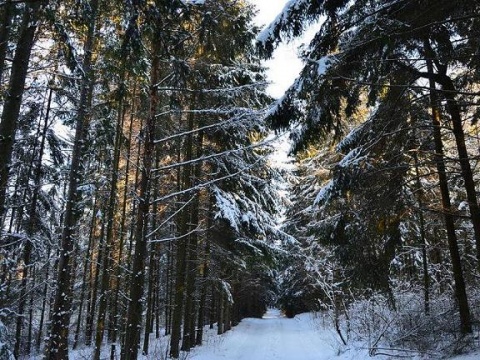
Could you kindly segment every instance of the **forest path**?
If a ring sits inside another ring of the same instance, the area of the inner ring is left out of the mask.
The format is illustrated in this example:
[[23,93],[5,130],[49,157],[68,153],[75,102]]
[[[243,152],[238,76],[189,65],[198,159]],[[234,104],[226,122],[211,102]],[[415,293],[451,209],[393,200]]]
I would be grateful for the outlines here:
[[219,343],[207,344],[194,350],[188,358],[194,360],[303,360],[325,360],[335,358],[334,349],[328,345],[326,341],[322,339],[322,332],[309,315],[305,314],[291,319],[284,317],[279,310],[269,309],[262,319],[255,319],[249,318],[245,319],[237,326],[220,338]]

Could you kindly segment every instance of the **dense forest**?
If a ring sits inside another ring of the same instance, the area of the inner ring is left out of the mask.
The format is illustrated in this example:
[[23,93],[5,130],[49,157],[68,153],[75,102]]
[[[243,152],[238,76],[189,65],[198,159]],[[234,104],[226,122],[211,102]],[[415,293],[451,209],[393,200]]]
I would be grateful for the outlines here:
[[[261,317],[269,305],[279,307],[290,317],[309,310],[327,314],[340,344],[362,340],[372,356],[382,353],[451,354],[479,347],[480,208],[478,194],[480,147],[480,0],[290,0],[274,21],[263,30],[254,26],[255,5],[243,0],[0,0],[0,359],[30,359],[67,360],[78,348],[88,349],[88,359],[134,360],[149,353],[154,338],[168,338],[164,357],[178,358],[203,342],[205,329],[211,328],[222,334],[247,317]],[[300,49],[304,67],[298,78],[280,99],[270,98],[262,60],[271,57],[278,44],[301,36],[310,23],[319,27],[314,38]],[[291,167],[277,166],[278,136],[287,133],[291,137]]]

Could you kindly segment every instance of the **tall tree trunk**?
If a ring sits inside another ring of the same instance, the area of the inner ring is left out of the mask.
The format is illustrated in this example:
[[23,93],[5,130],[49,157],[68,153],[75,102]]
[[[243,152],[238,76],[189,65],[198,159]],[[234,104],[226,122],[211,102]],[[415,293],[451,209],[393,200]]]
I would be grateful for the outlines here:
[[129,176],[131,159],[130,158],[132,145],[132,139],[135,109],[136,85],[134,85],[132,97],[133,102],[130,115],[128,133],[128,137],[126,153],[126,159],[124,185],[122,199],[122,203],[120,223],[120,232],[118,244],[118,262],[116,266],[114,287],[113,291],[114,295],[112,300],[113,304],[113,310],[111,311],[110,324],[109,339],[111,343],[111,360],[114,360],[116,351],[116,343],[118,335],[119,321],[119,302],[121,287],[121,283],[123,272],[123,264],[122,266],[124,245],[126,234],[127,200],[130,177]]
[[[18,41],[12,66],[10,80],[4,104],[0,125],[0,218],[1,220],[5,212],[5,203],[6,199],[9,174],[9,168],[11,160],[15,136],[24,90],[32,48],[39,18],[42,7],[48,1],[36,1],[32,2],[28,2],[25,7]],[[0,227],[3,222],[0,220]]]
[[217,311],[216,312],[217,306],[217,302],[218,300],[216,295],[214,286],[211,286],[211,292],[209,306],[209,329],[213,329],[214,327],[215,321],[218,320]]
[[[125,258],[126,268],[124,282],[126,284],[131,284],[131,276],[133,272],[133,248],[135,241],[136,218],[138,217],[138,207],[140,205],[136,197],[131,200],[130,213],[130,217],[129,230],[128,245]],[[129,192],[137,194],[140,190],[141,183],[140,180],[143,169],[141,165],[142,153],[142,141],[137,141],[136,158],[135,164],[133,166],[135,170],[133,185]],[[125,312],[128,311],[129,303],[130,299],[128,297],[126,306],[127,310],[122,309],[122,311],[119,315],[119,317],[122,321],[120,328],[125,329],[127,326],[126,321],[127,321]],[[145,121],[142,116],[140,119],[140,131],[138,136],[141,136],[145,125]],[[122,345],[125,342],[126,331],[123,331],[120,336]],[[131,288],[126,285],[124,292],[127,293]]]
[[24,249],[23,258],[23,264],[22,279],[20,287],[20,293],[17,319],[16,326],[16,331],[14,351],[14,355],[18,358],[20,354],[21,336],[26,300],[27,285],[29,274],[29,269],[31,266],[31,259],[33,247],[32,241],[39,222],[37,211],[38,199],[41,187],[43,154],[44,154],[47,132],[49,125],[50,118],[49,117],[51,106],[53,92],[50,88],[48,97],[47,106],[43,123],[39,132],[40,143],[33,171],[33,190],[30,201],[28,212],[27,224],[25,229],[27,237]]
[[173,257],[174,247],[172,241],[169,241],[168,244],[167,254],[166,277],[166,295],[165,318],[165,335],[171,335],[172,308],[173,302],[173,284],[172,275],[174,263],[174,255]]
[[[161,304],[162,306],[161,295],[161,286],[160,286],[162,279],[162,273],[164,270],[160,265],[161,254],[161,250],[165,250],[165,246],[160,246],[158,250],[158,257],[156,265],[156,281],[154,285],[154,296],[155,300],[154,309],[155,315],[154,313],[155,321],[155,338],[159,339],[161,335],[161,317],[162,311]],[[165,307],[166,299],[166,293],[164,288],[163,299],[163,304]],[[166,286],[165,282],[162,283]]]
[[223,292],[224,290],[222,287],[218,292],[217,301],[218,305],[217,312],[217,334],[220,335],[224,333],[225,331],[224,324],[225,326],[225,312],[226,302],[225,297],[226,297]]
[[[187,254],[189,247],[189,243],[191,227],[191,217],[192,205],[187,203],[192,201],[191,196],[198,196],[187,192],[182,196],[184,207],[180,213],[179,238],[176,240],[177,246],[175,285],[175,290],[172,321],[172,332],[170,344],[170,356],[173,358],[179,358],[179,348],[181,336],[182,317],[184,321],[184,330],[187,330],[185,324],[184,310],[190,311],[190,299],[185,300],[186,282],[188,275],[189,267]],[[184,167],[181,181],[181,185],[184,190],[188,189],[192,187],[192,169],[193,165],[187,163]],[[187,162],[193,159],[193,134],[188,133],[184,147],[185,151],[185,156],[183,160]],[[188,115],[187,131],[193,131],[195,117],[194,113],[190,112]],[[187,350],[188,346],[182,345],[182,350]]]
[[[98,295],[101,267],[103,260],[105,252],[105,222],[101,221],[101,228],[99,236],[99,241],[96,259],[97,260],[92,262],[92,269],[91,270],[93,278],[93,281],[91,281],[91,287],[89,295],[87,310],[86,322],[85,331],[85,344],[89,347],[92,343],[94,328],[94,323],[97,306]],[[104,208],[101,208],[101,213],[104,214]],[[93,258],[93,251],[92,253],[92,260]],[[94,214],[95,218],[97,216]],[[92,237],[95,239],[95,236]]]
[[[3,82],[3,73],[5,66],[5,62],[7,54],[8,48],[8,43],[11,31],[11,27],[12,19],[14,15],[14,5],[12,4],[12,0],[6,0],[4,4],[3,4],[1,17],[2,19],[0,27],[0,87]],[[0,94],[0,100],[3,96],[3,94]]]
[[429,74],[433,75],[433,62],[435,59],[439,77],[436,77],[436,82],[441,85],[443,90],[442,94],[447,101],[446,108],[451,120],[461,169],[461,174],[464,181],[464,186],[466,191],[471,220],[473,227],[476,245],[477,267],[480,268],[480,208],[476,194],[475,183],[465,140],[465,134],[463,128],[460,106],[455,97],[458,92],[452,80],[447,74],[447,65],[441,65],[429,41],[425,41],[425,51],[427,56],[430,60],[432,68],[428,70]]
[[34,290],[36,286],[36,278],[37,274],[35,266],[33,266],[32,277],[32,283],[30,291],[29,315],[28,322],[27,338],[27,342],[25,352],[28,356],[29,355],[31,354],[33,334],[33,327],[34,307],[35,295],[36,295]]
[[151,72],[149,115],[143,132],[144,136],[143,161],[141,168],[141,173],[137,212],[135,228],[135,249],[133,259],[132,276],[130,280],[130,293],[127,314],[127,320],[125,337],[122,352],[121,360],[136,360],[138,355],[140,339],[143,303],[142,298],[144,290],[145,272],[145,260],[147,253],[147,247],[146,230],[148,223],[151,175],[154,153],[154,149],[156,114],[158,103],[158,89],[160,60],[158,54],[158,43],[155,42],[153,48],[153,58]]
[[[92,209],[92,219],[90,224],[90,228],[89,239],[86,251],[86,255],[84,261],[82,283],[79,305],[78,311],[77,322],[72,349],[76,349],[78,345],[82,324],[83,309],[85,300],[85,294],[87,290],[88,277],[91,276],[91,271],[89,271],[89,267],[91,268],[93,241],[94,236],[93,235],[95,224],[96,215],[97,209],[97,198],[95,198]],[[91,311],[87,307],[87,312]]]
[[[156,243],[150,243],[150,251],[148,271],[148,287],[146,300],[147,304],[147,309],[145,319],[145,326],[143,348],[142,353],[145,357],[148,354],[150,335],[152,332],[153,327],[154,297],[154,290],[156,278],[155,274],[156,274]],[[155,215],[155,211],[151,212],[156,216]],[[155,228],[154,224],[151,228]]]
[[203,341],[203,329],[205,325],[206,302],[208,287],[208,279],[210,275],[210,264],[209,266],[210,258],[210,231],[213,226],[213,222],[211,214],[213,214],[213,198],[210,194],[208,201],[207,222],[207,228],[205,242],[206,242],[205,246],[203,262],[203,282],[201,286],[201,291],[199,307],[198,314],[198,329],[195,341],[196,345],[201,345]]
[[110,187],[106,217],[107,224],[105,238],[105,251],[102,266],[102,274],[100,284],[99,304],[95,342],[94,360],[99,360],[101,347],[105,328],[105,324],[107,305],[108,288],[110,283],[111,261],[112,255],[113,237],[114,218],[117,201],[118,175],[119,171],[121,141],[123,133],[124,107],[125,65],[124,62],[121,67],[120,89],[120,93],[118,101],[117,115],[117,120],[115,136],[113,147],[114,155],[110,183]]
[[[455,293],[458,303],[460,316],[461,330],[463,334],[472,332],[470,312],[461,262],[455,230],[454,219],[452,211],[444,158],[443,144],[441,134],[441,118],[438,103],[439,103],[434,81],[430,79],[430,96],[435,147],[435,160],[437,168],[441,193],[448,244],[452,263],[455,286]],[[433,65],[431,60],[427,58],[427,68],[429,73],[433,75]]]
[[[186,265],[186,238],[178,238],[176,241],[176,245],[177,249],[175,258],[176,262],[175,269],[175,283],[173,296],[171,329],[170,348],[170,356],[173,358],[178,358],[180,354],[180,348],[179,348],[181,336],[181,330],[185,287]],[[188,227],[185,227],[188,221],[188,212],[184,209],[183,209],[180,221],[180,225],[179,234],[186,234]]]
[[480,268],[480,209],[477,198],[474,178],[470,162],[470,157],[467,150],[459,104],[455,98],[456,89],[450,77],[446,76],[445,81],[441,84],[445,93],[443,93],[447,101],[447,110],[450,115],[453,127],[453,131],[460,163],[462,177],[464,181],[464,186],[466,191],[470,214],[470,218],[472,223],[475,237],[477,261],[477,267]]
[[[197,279],[198,265],[198,234],[197,229],[199,225],[200,197],[200,193],[197,194],[189,207],[190,218],[189,225],[189,233],[187,249],[188,258],[186,292],[185,298],[184,329],[182,346],[182,350],[187,351],[195,345],[196,311],[195,306],[197,301],[196,300],[195,288]],[[193,187],[199,182],[202,168],[202,162],[197,162],[194,166],[194,178],[190,180],[189,187]],[[197,138],[197,142],[195,145],[196,151],[195,158],[200,158],[203,153],[203,132],[200,131]],[[189,131],[194,129],[193,118]]]
[[[196,318],[195,313],[196,313],[195,304],[196,303],[195,288],[197,273],[197,234],[191,233],[187,240],[187,247],[186,251],[187,255],[187,262],[185,296],[183,332],[181,351],[189,351],[195,344],[195,322]],[[191,215],[195,214],[199,210],[192,208]],[[191,225],[196,225],[194,219],[190,219]],[[189,231],[193,231],[193,226],[191,226]],[[197,221],[198,223],[198,216]]]
[[[38,328],[38,332],[36,342],[36,351],[39,352],[41,347],[43,331],[47,303],[48,295],[48,290],[49,286],[48,286],[50,279],[50,270],[49,261],[47,261],[46,264],[45,278],[44,282],[43,293],[43,297]],[[47,247],[47,259],[51,258],[50,257],[50,247]]]
[[427,244],[426,240],[425,225],[425,221],[423,213],[423,190],[420,179],[419,164],[417,152],[413,153],[415,167],[416,179],[416,184],[417,200],[419,208],[418,214],[419,216],[420,236],[420,240],[422,255],[423,274],[424,288],[424,309],[427,316],[430,314],[430,278],[428,272]]
[[57,279],[56,292],[52,315],[50,341],[47,351],[47,360],[68,360],[69,356],[68,349],[68,342],[72,295],[72,277],[71,258],[73,254],[75,226],[79,215],[78,203],[79,199],[78,185],[82,176],[81,169],[81,164],[85,146],[84,142],[89,109],[89,101],[92,88],[93,75],[92,64],[97,12],[99,0],[91,0],[90,5],[90,19],[85,46],[85,53],[83,63],[83,70],[84,76],[82,80],[77,116],[68,186],[67,200],[64,215]]
[[[158,279],[157,276],[158,254],[158,243],[150,242],[148,274],[148,286],[146,302],[147,300],[147,309],[145,323],[143,350],[142,352],[144,356],[148,355],[150,335],[153,330],[153,325],[155,309],[155,302]],[[157,203],[155,202],[152,208],[152,229],[157,229]],[[153,200],[158,197],[160,185],[159,182],[159,177],[156,177],[153,186]],[[157,147],[155,157],[155,168],[159,168],[161,154],[159,147]]]
[[[95,278],[95,270],[98,259],[98,251],[97,254],[97,260],[95,260],[95,232],[97,225],[97,216],[99,199],[96,196],[92,208],[92,213],[89,232],[89,237],[84,266],[85,266],[84,281],[83,287],[85,288],[85,292],[88,293],[86,303],[86,315],[85,326],[81,328],[80,324],[77,325],[78,329],[82,328],[85,333],[84,338],[85,345],[91,345],[92,329],[92,322],[90,318],[94,305],[91,300],[94,298]],[[77,347],[77,340],[74,340],[73,348]],[[79,310],[79,323],[80,321],[81,313]],[[77,332],[75,338],[77,338]]]
[[[205,258],[202,271],[203,271],[202,281],[200,288],[200,298],[198,310],[197,327],[195,335],[195,345],[201,345],[203,341],[203,329],[205,325],[205,312],[206,298],[208,286],[208,278],[209,274],[208,261],[208,251],[209,250],[205,250]],[[209,245],[207,243],[207,249],[208,249]]]

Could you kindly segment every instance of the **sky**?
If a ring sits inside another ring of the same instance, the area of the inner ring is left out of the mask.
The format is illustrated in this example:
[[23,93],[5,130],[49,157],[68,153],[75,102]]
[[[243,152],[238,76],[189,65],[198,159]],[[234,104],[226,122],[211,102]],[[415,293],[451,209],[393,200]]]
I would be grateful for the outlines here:
[[[297,55],[297,48],[303,43],[308,43],[308,40],[313,37],[315,31],[315,27],[308,29],[304,38],[285,44],[283,42],[276,50],[272,59],[264,62],[268,68],[267,73],[267,78],[271,83],[267,90],[270,95],[276,98],[281,97],[286,89],[292,84],[302,68],[302,64]],[[271,23],[283,9],[285,5],[289,0],[248,0],[257,7],[258,11],[255,21],[259,26],[265,26]]]

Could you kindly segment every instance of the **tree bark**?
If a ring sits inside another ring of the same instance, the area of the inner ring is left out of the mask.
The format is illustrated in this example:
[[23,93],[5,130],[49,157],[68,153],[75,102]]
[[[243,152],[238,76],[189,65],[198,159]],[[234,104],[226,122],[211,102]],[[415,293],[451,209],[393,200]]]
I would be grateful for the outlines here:
[[225,331],[224,327],[225,323],[225,311],[226,303],[225,296],[223,293],[224,289],[220,289],[218,294],[217,301],[218,305],[217,312],[217,334],[220,335],[224,333]]
[[25,229],[27,237],[24,249],[22,279],[20,287],[20,292],[16,330],[16,339],[14,349],[14,356],[19,357],[20,351],[21,335],[26,301],[27,285],[29,274],[29,269],[31,266],[31,259],[33,247],[32,241],[38,224],[38,216],[37,212],[38,198],[40,193],[42,174],[42,164],[47,132],[49,125],[49,117],[51,106],[53,92],[50,88],[47,104],[47,107],[42,125],[38,132],[40,139],[40,143],[38,151],[38,155],[35,161],[33,173],[33,190],[30,201],[28,212],[27,224]]
[[105,251],[102,263],[102,272],[100,286],[99,302],[96,333],[95,338],[95,343],[94,360],[100,360],[100,353],[105,327],[108,294],[110,281],[111,264],[113,241],[113,236],[114,218],[117,200],[118,176],[119,172],[120,156],[121,138],[123,134],[124,102],[125,63],[122,63],[121,69],[120,86],[121,88],[118,101],[117,115],[117,122],[115,132],[115,137],[113,147],[114,155],[111,173],[110,186],[106,217],[107,223],[105,237]]
[[[448,244],[452,263],[455,286],[455,293],[458,303],[460,316],[461,330],[464,334],[472,332],[471,320],[469,307],[462,267],[455,230],[454,217],[452,211],[444,158],[443,144],[441,134],[440,111],[438,105],[438,98],[436,94],[435,84],[433,80],[430,80],[430,98],[432,113],[432,121],[434,134],[435,150],[435,162],[437,167],[444,214],[444,219],[447,235]],[[431,60],[427,60],[428,73],[433,73],[433,65]]]
[[[36,351],[39,352],[41,347],[43,330],[46,310],[48,295],[48,290],[49,286],[48,286],[50,279],[50,268],[48,260],[46,266],[45,277],[43,291],[43,297],[41,309],[40,317],[36,342]],[[50,257],[50,249],[48,246],[47,253],[47,259],[51,258]]]
[[[187,244],[187,270],[184,319],[182,347],[182,351],[188,351],[195,345],[196,311],[195,307],[196,301],[195,287],[197,279],[198,255],[198,234],[196,229],[199,225],[200,197],[198,192],[189,207],[190,220],[189,218],[189,234]],[[193,178],[189,180],[189,187],[195,186],[201,176],[202,162],[195,163]],[[202,156],[203,136],[203,132],[200,131],[197,138],[195,158],[199,158]],[[193,120],[193,115],[189,127],[189,131],[193,130],[194,126]],[[186,142],[192,142],[192,138],[190,140]]]
[[45,1],[37,1],[26,4],[24,12],[18,41],[12,66],[10,80],[6,96],[0,123],[0,221],[5,214],[5,207],[9,174],[9,168],[12,156],[13,147],[15,140],[15,134],[20,113],[21,106],[31,53],[42,6],[48,2]]
[[423,190],[420,179],[419,165],[418,156],[416,152],[413,153],[415,167],[417,200],[419,208],[418,215],[419,215],[420,239],[421,248],[422,254],[423,276],[424,286],[424,305],[425,315],[430,315],[430,278],[428,272],[427,244],[426,240],[425,227],[425,221],[422,208],[423,208]]
[[[120,262],[122,262],[126,228],[127,200],[128,191],[130,176],[129,178],[130,165],[131,159],[130,159],[132,144],[132,140],[135,106],[135,101],[132,106],[128,131],[128,139],[127,144],[125,172],[124,187],[122,199],[122,203],[120,225],[120,235],[118,247],[118,264],[116,264],[113,301],[113,310],[111,311],[110,322],[109,340],[111,341],[111,360],[115,359],[116,348],[116,344],[118,334],[119,322],[119,301],[121,286],[120,288],[123,272],[123,267]],[[134,86],[132,97],[133,101],[135,99],[136,91],[136,86]]]
[[89,100],[91,96],[93,76],[92,64],[96,21],[99,0],[91,0],[90,5],[91,16],[85,45],[85,53],[83,63],[83,70],[84,76],[82,81],[73,147],[68,185],[66,208],[64,216],[57,279],[56,291],[51,323],[50,342],[47,349],[47,360],[69,360],[68,348],[69,326],[71,313],[72,291],[72,259],[74,244],[75,227],[79,213],[78,204],[79,198],[78,185],[82,176],[81,170],[85,144],[84,143],[87,121],[89,114]]
[[[172,321],[172,332],[170,346],[170,356],[173,358],[179,358],[179,345],[181,337],[182,319],[183,317],[184,340],[182,344],[182,350],[188,351],[189,347],[184,336],[190,337],[187,332],[189,328],[186,323],[187,319],[187,312],[189,313],[191,309],[191,299],[185,297],[189,283],[189,271],[192,264],[187,263],[189,252],[191,235],[191,220],[192,204],[188,204],[180,213],[179,238],[176,240],[177,244],[175,294]],[[183,169],[181,184],[183,189],[188,189],[192,187],[193,164],[186,164]],[[193,159],[193,136],[191,133],[186,137],[186,142],[184,146],[185,154],[183,161],[188,161]],[[193,130],[195,117],[194,112],[188,114],[187,132]],[[191,196],[196,196],[188,192],[182,195],[183,205],[192,201]]]
[[460,107],[455,97],[456,90],[452,80],[447,76],[442,84],[444,95],[447,101],[447,110],[450,115],[453,127],[453,131],[454,135],[461,168],[462,177],[464,181],[464,186],[466,191],[470,214],[470,218],[473,226],[476,246],[477,265],[480,267],[480,209],[477,198],[474,178],[470,162],[470,157],[468,153],[465,141],[465,136],[460,111]]
[[[92,209],[92,220],[90,224],[90,228],[89,239],[86,251],[86,255],[84,261],[82,283],[79,305],[78,311],[77,322],[72,349],[76,349],[78,345],[80,334],[82,322],[83,309],[85,300],[85,294],[87,290],[88,274],[91,273],[89,270],[89,266],[92,260],[92,255],[93,237],[93,230],[95,225],[95,221],[97,209],[97,199],[95,198]],[[87,307],[87,313],[91,310]],[[89,302],[89,307],[91,306]]]
[[208,279],[210,275],[210,240],[209,238],[210,234],[210,230],[213,225],[212,216],[210,216],[213,212],[213,200],[211,196],[208,202],[208,206],[207,217],[208,215],[207,224],[206,241],[204,253],[203,264],[203,283],[201,287],[201,291],[197,322],[198,330],[196,334],[195,345],[201,345],[203,341],[203,329],[205,325],[206,301],[207,297],[208,283]]
[[158,89],[160,60],[158,54],[158,44],[153,45],[153,57],[151,72],[149,115],[145,125],[144,132],[143,162],[141,168],[141,173],[139,194],[135,228],[135,248],[133,262],[129,301],[127,313],[127,320],[125,337],[122,352],[121,360],[137,360],[140,341],[140,337],[143,305],[142,298],[144,290],[145,272],[145,260],[147,253],[147,246],[146,231],[150,206],[149,202],[149,198],[152,164],[153,166],[156,115],[158,100]]
[[[94,262],[93,254],[94,250],[91,251],[92,256],[90,260],[92,264],[93,269],[91,269],[91,278],[93,275],[93,281],[90,281],[91,287],[89,295],[86,320],[85,333],[85,344],[89,347],[92,343],[94,328],[94,323],[97,306],[98,295],[101,267],[104,258],[105,248],[105,239],[104,235],[105,231],[105,223],[99,219],[101,222],[101,229],[98,237],[99,241],[96,259]],[[103,215],[105,209],[102,207],[100,210]],[[94,233],[92,239],[96,239]],[[95,220],[97,216],[93,214]],[[100,198],[100,195],[95,196]],[[93,228],[90,230],[93,232]]]
[[[8,43],[11,31],[11,26],[13,15],[14,5],[12,4],[12,0],[6,0],[3,6],[2,11],[3,9],[2,16],[2,20],[0,28],[0,87],[3,82],[3,75],[8,48]],[[0,99],[3,97],[0,93]]]
[[[177,249],[176,253],[175,280],[172,309],[170,349],[170,356],[175,359],[179,357],[180,351],[179,344],[180,346],[182,319],[185,288],[186,264],[186,239],[180,237],[176,242]],[[188,215],[185,209],[182,212],[179,235],[185,234],[187,229],[185,226],[188,220]]]

